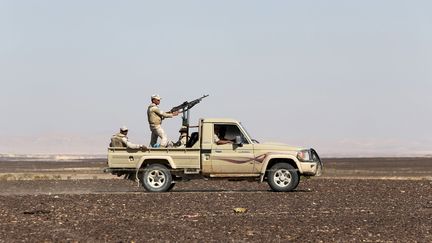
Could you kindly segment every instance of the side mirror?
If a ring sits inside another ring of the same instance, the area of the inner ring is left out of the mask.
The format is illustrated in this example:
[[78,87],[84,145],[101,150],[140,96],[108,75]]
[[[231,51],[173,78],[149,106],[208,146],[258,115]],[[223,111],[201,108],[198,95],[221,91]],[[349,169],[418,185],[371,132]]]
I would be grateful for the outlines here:
[[242,147],[243,145],[243,141],[241,137],[242,136],[236,136],[235,139],[235,143],[233,143],[239,147]]

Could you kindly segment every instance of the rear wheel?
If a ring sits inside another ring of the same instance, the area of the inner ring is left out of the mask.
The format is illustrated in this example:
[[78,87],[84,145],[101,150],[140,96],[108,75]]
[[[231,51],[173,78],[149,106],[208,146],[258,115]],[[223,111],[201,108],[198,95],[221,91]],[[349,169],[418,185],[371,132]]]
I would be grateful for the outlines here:
[[172,176],[170,171],[166,166],[159,164],[152,164],[145,168],[145,170],[140,179],[141,179],[142,184],[145,189],[150,192],[164,192],[169,190],[172,189],[173,185],[172,180]]
[[273,165],[268,173],[267,180],[269,185],[273,191],[280,192],[285,192],[294,190],[298,186],[299,182],[299,175],[296,169],[291,165],[287,163],[278,163]]

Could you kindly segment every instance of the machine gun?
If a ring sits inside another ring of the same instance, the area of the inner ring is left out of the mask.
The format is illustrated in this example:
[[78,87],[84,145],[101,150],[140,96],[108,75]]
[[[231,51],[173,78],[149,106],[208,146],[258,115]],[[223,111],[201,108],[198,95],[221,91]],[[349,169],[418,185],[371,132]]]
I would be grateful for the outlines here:
[[[185,126],[187,130],[187,134],[189,135],[189,130],[190,110],[192,107],[201,102],[202,99],[207,97],[210,95],[203,95],[203,96],[194,100],[190,101],[186,101],[179,105],[174,107],[170,110],[171,114],[173,112],[182,112],[182,126]],[[186,138],[186,144],[188,141],[188,135]]]
[[186,101],[179,105],[174,107],[170,110],[171,114],[173,112],[179,111],[177,112],[186,112],[190,109],[197,104],[201,102],[202,99],[207,97],[210,95],[203,95],[203,96],[197,99],[190,101],[191,102]]

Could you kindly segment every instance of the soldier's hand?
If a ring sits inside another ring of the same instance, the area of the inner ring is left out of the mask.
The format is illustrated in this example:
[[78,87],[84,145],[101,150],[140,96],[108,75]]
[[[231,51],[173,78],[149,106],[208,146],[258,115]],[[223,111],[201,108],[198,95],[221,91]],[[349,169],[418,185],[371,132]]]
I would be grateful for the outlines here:
[[174,117],[175,116],[176,116],[180,113],[177,111],[175,111],[172,113]]

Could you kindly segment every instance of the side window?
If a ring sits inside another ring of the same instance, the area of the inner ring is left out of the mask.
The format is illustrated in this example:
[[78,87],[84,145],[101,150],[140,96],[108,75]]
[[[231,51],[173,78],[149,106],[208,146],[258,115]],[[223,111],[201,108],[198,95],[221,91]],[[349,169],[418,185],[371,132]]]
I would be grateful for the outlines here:
[[241,137],[244,144],[248,144],[249,143],[246,139],[244,135],[240,130],[238,126],[234,125],[224,125],[220,124],[222,125],[214,125],[215,133],[220,139],[221,139],[234,141],[237,135]]

